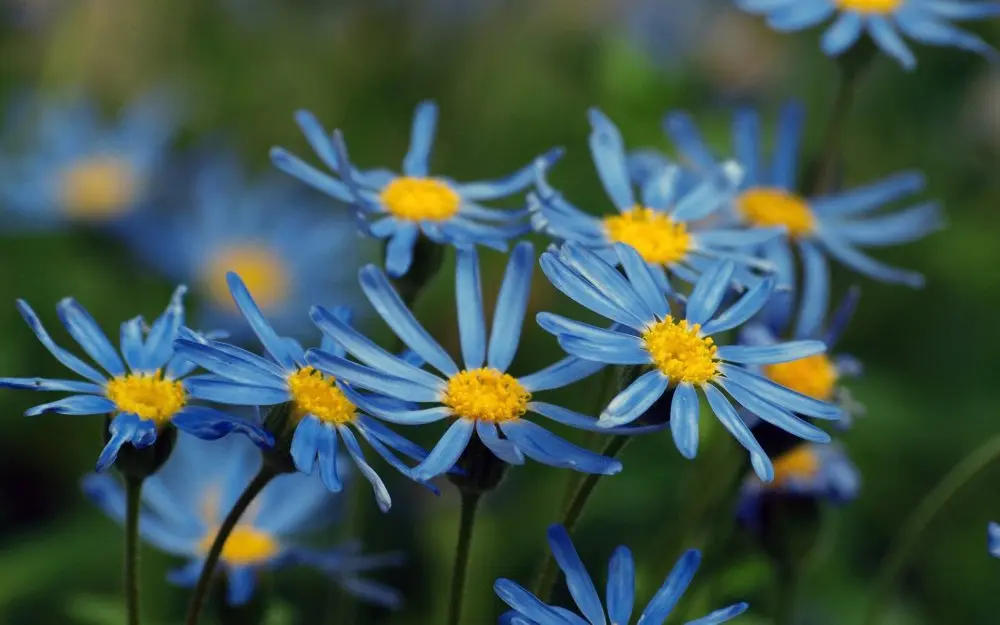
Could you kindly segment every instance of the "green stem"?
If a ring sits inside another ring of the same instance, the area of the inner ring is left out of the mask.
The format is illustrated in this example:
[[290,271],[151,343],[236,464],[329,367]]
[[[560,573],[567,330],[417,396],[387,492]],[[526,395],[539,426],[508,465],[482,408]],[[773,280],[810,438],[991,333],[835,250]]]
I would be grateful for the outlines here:
[[777,572],[776,595],[774,625],[793,625],[795,614],[799,572],[790,567],[780,566]]
[[944,510],[961,489],[982,473],[1000,458],[1000,437],[994,437],[962,459],[917,506],[899,532],[895,543],[887,555],[882,561],[876,581],[873,599],[862,622],[866,625],[873,625],[882,621],[879,617],[884,611],[897,578],[913,553],[914,548],[925,531],[938,514]]
[[263,489],[277,474],[274,468],[265,463],[237,500],[218,530],[214,541],[205,559],[201,573],[195,588],[185,621],[185,625],[196,625],[207,594],[212,576],[220,558],[227,539],[251,503]]
[[[591,495],[603,474],[587,474],[581,482],[576,483],[575,489],[565,508],[561,523],[571,536],[582,514]],[[552,554],[548,553],[541,568],[534,588],[536,596],[544,602],[549,602],[557,576],[557,566]],[[619,455],[631,439],[630,435],[616,435],[608,439],[600,454],[609,458],[614,458]]]
[[471,553],[472,539],[478,505],[482,494],[478,492],[462,491],[461,496],[461,515],[454,563],[448,612],[447,625],[458,625],[461,621],[461,613],[468,567]]
[[140,625],[139,579],[139,525],[141,494],[143,478],[132,476],[125,476],[126,490],[125,545],[124,578],[125,599],[128,625]]

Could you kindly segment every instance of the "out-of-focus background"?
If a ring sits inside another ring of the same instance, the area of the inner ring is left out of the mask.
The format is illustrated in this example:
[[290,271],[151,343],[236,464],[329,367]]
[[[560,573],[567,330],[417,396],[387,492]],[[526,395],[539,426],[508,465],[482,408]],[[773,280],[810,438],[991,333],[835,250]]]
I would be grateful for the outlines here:
[[[356,236],[344,208],[272,169],[267,150],[276,144],[313,159],[292,118],[296,109],[310,109],[329,127],[343,128],[358,165],[397,167],[406,149],[411,113],[418,100],[434,98],[442,109],[433,169],[458,179],[496,178],[556,144],[569,149],[552,178],[573,199],[594,212],[607,206],[587,153],[587,107],[598,106],[620,125],[629,146],[669,148],[659,124],[668,108],[688,109],[721,153],[729,148],[729,111],[737,104],[757,104],[770,122],[784,98],[799,98],[808,105],[807,154],[819,145],[837,81],[834,65],[818,51],[816,31],[784,37],[719,0],[171,0],[2,0],[0,7],[0,104],[7,117],[0,144],[0,375],[62,377],[65,373],[36,340],[14,310],[15,297],[28,300],[67,346],[53,307],[66,294],[78,298],[114,338],[118,323],[137,314],[155,318],[179,279],[192,285],[191,322],[240,330],[220,291],[218,255],[231,236],[247,245],[225,248],[275,287],[275,309],[295,291],[294,305],[281,312],[282,331],[314,340],[306,313],[309,302],[359,304],[353,272],[379,250]],[[862,305],[840,349],[863,359],[867,373],[849,387],[868,412],[842,439],[864,479],[860,500],[825,514],[821,546],[801,584],[802,624],[853,624],[870,596],[873,574],[904,519],[944,473],[980,442],[1000,431],[996,302],[1000,300],[1000,177],[1000,74],[980,58],[953,49],[919,48],[919,69],[911,74],[880,58],[862,87],[844,144],[844,183],[859,184],[902,169],[922,169],[930,180],[924,197],[943,200],[949,228],[917,244],[877,252],[882,259],[926,273],[928,286],[919,291],[862,281]],[[23,410],[46,399],[26,392],[1,391],[0,401],[0,623],[20,624],[120,623],[120,530],[83,500],[78,481],[92,466],[101,440],[101,419],[80,417],[23,418]],[[1000,518],[999,470],[962,492],[919,544],[886,624],[995,624],[1000,610],[1000,563],[985,552],[985,523]],[[698,486],[665,433],[636,441],[622,457],[627,470],[600,487],[577,536],[581,554],[602,581],[607,557],[618,543],[630,544],[640,565],[640,592],[651,593],[674,560],[661,547],[675,539],[686,502]],[[408,565],[374,577],[397,586],[407,598],[401,613],[363,607],[358,623],[442,623],[457,520],[457,498],[449,487],[439,499],[390,474],[395,508],[382,517],[365,492],[367,547],[405,551]],[[465,623],[490,623],[501,612],[491,584],[500,575],[530,583],[568,474],[531,464],[515,471],[485,505],[475,544]],[[112,129],[132,110],[131,127],[113,140],[163,144],[144,158],[149,174],[129,192],[135,205],[112,221],[82,205],[74,216],[42,207],[56,192],[66,154],[101,128]],[[314,571],[297,570],[273,576],[273,624],[316,624],[346,598]],[[771,584],[764,556],[750,549],[726,574],[695,578],[719,600],[743,598],[766,608]],[[146,548],[142,584],[150,624],[178,623],[188,594],[164,582],[171,559]],[[418,312],[446,347],[457,343],[448,267],[418,304]],[[515,370],[526,372],[559,358],[558,348],[529,318]],[[538,272],[532,308],[572,310]],[[595,398],[578,389],[560,396],[571,406],[593,413]],[[503,256],[486,251],[486,282],[496,288]],[[994,43],[1000,41],[1000,24],[973,28]],[[59,113],[84,97],[95,110]],[[371,323],[372,333],[386,341],[386,328]],[[434,428],[415,437],[432,444]],[[273,243],[273,256],[253,255]],[[303,232],[322,234],[306,245]],[[838,292],[850,283],[838,273]]]

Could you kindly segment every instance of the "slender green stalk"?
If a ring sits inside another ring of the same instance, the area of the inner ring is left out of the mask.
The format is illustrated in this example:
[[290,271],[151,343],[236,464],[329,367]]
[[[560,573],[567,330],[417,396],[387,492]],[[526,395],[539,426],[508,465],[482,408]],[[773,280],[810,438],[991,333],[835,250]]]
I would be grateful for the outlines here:
[[226,541],[244,513],[255,498],[278,473],[266,462],[240,496],[218,530],[214,541],[206,557],[200,576],[196,585],[185,621],[185,625],[196,625],[200,615],[214,571],[224,548]]
[[454,562],[448,612],[447,625],[458,625],[461,621],[461,615],[464,591],[471,551],[473,533],[478,505],[483,493],[468,491],[461,491],[461,513],[458,537]]
[[[567,532],[571,535],[582,514],[589,499],[603,474],[587,474],[582,481],[577,483],[573,494],[565,508],[561,522]],[[557,567],[554,558],[548,553],[541,568],[534,587],[535,595],[545,603],[550,599],[557,576]],[[605,456],[611,458],[617,457],[632,438],[628,435],[616,435],[608,439],[606,444],[600,453]]]
[[124,568],[124,584],[127,619],[127,625],[139,625],[140,621],[139,562],[139,525],[141,493],[143,478],[132,476],[125,476],[126,490],[125,545]]
[[884,611],[897,578],[909,560],[919,540],[931,523],[958,493],[965,486],[1000,459],[1000,436],[991,439],[961,460],[918,505],[904,524],[888,554],[882,560],[876,580],[873,597],[862,623],[872,625],[882,622],[880,616]]
[[798,586],[799,572],[787,566],[779,566],[777,572],[774,620],[774,625],[793,625],[794,621]]

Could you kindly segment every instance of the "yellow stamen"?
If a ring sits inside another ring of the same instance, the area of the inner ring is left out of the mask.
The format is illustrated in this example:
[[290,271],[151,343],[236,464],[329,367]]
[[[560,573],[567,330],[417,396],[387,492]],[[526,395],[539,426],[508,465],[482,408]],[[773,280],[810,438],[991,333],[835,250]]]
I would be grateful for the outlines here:
[[773,381],[786,387],[808,396],[826,401],[832,400],[839,375],[836,366],[826,354],[818,354],[784,363],[771,364],[763,367],[764,374]]
[[695,384],[703,384],[713,379],[718,372],[717,348],[710,337],[700,337],[700,324],[688,325],[686,319],[676,322],[670,315],[658,322],[646,329],[642,335],[647,350],[659,370],[670,379],[671,386],[683,382]]
[[808,204],[804,199],[777,188],[758,187],[749,189],[738,198],[737,205],[744,218],[754,226],[763,227],[785,226],[789,235],[793,237],[802,237],[810,235],[815,231],[816,219]]
[[415,221],[445,221],[451,218],[459,211],[461,199],[457,192],[446,183],[438,179],[404,176],[395,178],[380,193],[381,202],[392,215],[401,219]]
[[323,422],[338,425],[351,423],[356,419],[357,409],[336,385],[334,377],[325,375],[311,367],[303,367],[287,377],[288,387],[295,405],[295,415],[298,420],[309,414],[313,415]]
[[780,486],[790,481],[811,479],[817,475],[820,469],[820,460],[816,451],[811,445],[801,445],[784,454],[773,461],[774,471],[774,479],[768,486],[773,487]]
[[443,403],[452,409],[458,417],[497,423],[518,419],[526,413],[531,394],[514,377],[491,368],[479,368],[458,372],[449,379]]
[[160,371],[150,373],[134,373],[116,377],[108,381],[105,388],[106,395],[116,406],[119,412],[134,413],[142,419],[154,421],[157,426],[162,426],[186,405],[186,397],[182,382],[163,378]]
[[618,215],[612,215],[604,219],[604,224],[607,235],[612,241],[627,244],[634,248],[645,261],[655,264],[671,264],[682,260],[691,248],[691,237],[683,223],[674,222],[668,215],[663,212],[640,206],[635,207]]
[[[278,541],[268,533],[247,525],[237,525],[227,539],[225,543],[220,558],[224,563],[235,566],[250,566],[264,562],[276,555],[280,549]],[[199,548],[205,554],[210,550],[216,535],[216,531],[211,531],[200,541]]]
[[91,221],[100,221],[117,216],[129,208],[136,196],[138,183],[129,163],[121,158],[106,155],[85,158],[71,165],[62,175],[59,191],[62,205],[67,213],[76,218]]
[[255,243],[241,243],[222,248],[215,253],[203,267],[203,282],[215,302],[220,305],[235,311],[235,304],[230,294],[226,277],[227,273],[231,271],[240,276],[257,303],[264,310],[272,309],[283,302],[289,295],[291,288],[291,274],[280,258],[264,245]]
[[868,14],[889,14],[894,12],[902,5],[905,0],[835,0],[835,4],[842,10]]

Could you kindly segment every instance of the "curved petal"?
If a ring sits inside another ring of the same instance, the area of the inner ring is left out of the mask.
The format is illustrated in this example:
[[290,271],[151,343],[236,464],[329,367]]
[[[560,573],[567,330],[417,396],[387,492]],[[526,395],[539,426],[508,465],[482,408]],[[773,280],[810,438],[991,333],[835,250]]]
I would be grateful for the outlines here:
[[373,489],[378,507],[383,512],[387,512],[391,506],[391,498],[386,487],[379,476],[366,462],[360,447],[353,433],[349,428],[341,426],[338,430],[343,440],[348,451],[362,475],[369,481]]
[[618,460],[606,457],[575,445],[531,422],[524,419],[500,422],[500,427],[504,434],[516,444],[526,456],[542,463],[561,468],[571,468],[581,472],[594,474],[613,475],[621,472],[622,466]]
[[803,286],[801,296],[800,311],[795,324],[794,337],[799,338],[818,337],[829,303],[830,284],[829,265],[825,256],[814,242],[802,240],[798,244],[803,270]]
[[751,392],[736,384],[724,379],[720,381],[720,385],[738,402],[754,415],[771,424],[797,437],[819,443],[826,443],[830,441],[830,436],[823,430],[770,403]]
[[761,447],[748,427],[723,393],[710,384],[701,386],[714,413],[720,422],[741,445],[750,453],[752,465],[757,476],[764,482],[770,482],[774,477],[774,468],[767,454]]
[[688,299],[686,318],[689,323],[696,324],[704,324],[714,315],[730,287],[731,278],[736,269],[735,263],[730,260],[715,262],[698,280]]
[[769,276],[742,295],[740,299],[723,312],[702,326],[702,333],[707,336],[732,329],[742,325],[748,321],[763,308],[774,291],[776,282],[774,276]]
[[234,432],[245,435],[254,443],[260,447],[267,448],[273,447],[275,441],[273,436],[257,425],[215,409],[203,406],[187,406],[172,418],[172,423],[179,429],[204,440],[216,440]]
[[458,417],[449,428],[425,460],[413,470],[414,478],[420,481],[426,481],[451,470],[467,446],[475,430],[475,421]]
[[583,615],[593,625],[607,625],[603,607],[595,586],[564,527],[560,525],[551,525],[547,531],[549,545],[553,556],[565,576],[566,584],[571,596]]
[[207,370],[232,381],[274,389],[284,390],[286,386],[285,374],[262,358],[233,346],[227,346],[227,349],[219,349],[216,343],[200,343],[180,338],[175,344],[178,352],[186,358]]
[[95,369],[55,343],[45,329],[40,320],[25,300],[18,299],[16,303],[19,312],[34,334],[46,349],[62,364],[79,375],[95,383],[103,386],[106,381],[106,377]]
[[156,425],[152,421],[142,419],[135,414],[127,413],[120,413],[112,421],[108,429],[110,436],[108,441],[99,456],[96,466],[96,472],[103,472],[109,469],[115,462],[122,446],[129,444],[138,449],[144,448],[153,444],[157,437]]
[[184,313],[183,298],[187,291],[187,286],[181,285],[174,290],[170,301],[163,314],[154,321],[148,333],[144,347],[143,366],[149,368],[161,368],[168,363],[174,353],[173,343],[184,323],[185,318]]
[[654,369],[643,374],[617,395],[601,413],[598,423],[603,427],[613,427],[630,423],[643,415],[665,392],[670,381],[659,369]]
[[568,356],[532,374],[523,377],[518,380],[526,390],[533,393],[545,390],[557,389],[587,378],[605,367],[605,363],[590,361],[576,357]]
[[263,315],[240,277],[232,272],[228,272],[226,278],[228,287],[238,309],[264,347],[274,360],[286,370],[292,370],[296,368],[296,364],[283,341]]
[[311,349],[306,353],[306,359],[309,364],[323,372],[336,378],[357,386],[400,399],[421,402],[431,402],[438,401],[441,392],[440,388],[429,388],[421,383],[389,375],[378,370],[351,362],[319,350]]
[[404,276],[409,270],[412,264],[415,246],[420,235],[420,227],[415,223],[399,223],[386,243],[385,269],[389,276],[396,278]]
[[639,297],[648,308],[658,318],[663,318],[670,314],[669,304],[654,275],[645,261],[633,247],[618,243],[615,248],[619,262],[632,286]]
[[606,591],[607,611],[613,625],[628,625],[634,605],[635,583],[635,565],[631,551],[626,546],[618,546],[614,552],[609,562],[609,568]]
[[427,176],[429,167],[429,159],[433,145],[438,116],[437,104],[430,100],[419,103],[415,111],[412,124],[409,150],[403,160],[403,172],[408,176],[415,176],[422,177]]
[[691,459],[696,457],[699,444],[699,415],[700,403],[694,387],[688,383],[680,383],[675,389],[670,408],[670,424],[673,438],[676,447],[683,457]]
[[588,111],[592,131],[589,138],[591,152],[598,174],[609,197],[618,209],[623,211],[633,208],[635,201],[628,173],[623,140],[619,131],[610,119],[597,109],[593,108]]
[[500,436],[496,424],[490,422],[480,421],[476,423],[476,432],[483,444],[498,458],[504,462],[513,465],[524,465],[525,459],[523,454],[516,445]]
[[291,458],[297,470],[304,474],[309,475],[313,472],[319,447],[319,437],[323,426],[315,416],[307,415],[298,423],[293,434],[290,449]]
[[65,392],[78,393],[103,396],[105,392],[105,387],[93,383],[70,380],[39,378],[0,378],[0,388],[6,388],[23,390]]
[[91,358],[113,376],[124,376],[126,372],[125,366],[115,348],[90,314],[72,298],[64,298],[57,306],[57,312],[60,319],[72,337]]
[[730,345],[719,347],[717,357],[723,360],[745,364],[771,364],[788,362],[826,352],[826,346],[822,341],[814,340],[801,340],[758,346]]
[[25,416],[36,416],[49,413],[68,415],[90,415],[111,413],[117,410],[116,404],[106,397],[90,395],[75,395],[66,398],[32,407],[25,412]]
[[223,404],[249,406],[266,406],[283,403],[290,400],[289,390],[279,389],[228,381],[220,378],[204,378],[192,377],[184,380],[185,390],[192,396],[196,398]]
[[723,375],[741,386],[774,404],[794,412],[822,419],[833,420],[839,420],[843,415],[842,409],[832,404],[809,397],[780,385],[737,366],[724,364],[719,367]]
[[457,314],[462,355],[466,369],[476,369],[481,368],[485,359],[487,341],[483,308],[481,280],[478,256],[474,248],[457,249],[455,296],[457,304]]
[[862,34],[864,25],[862,18],[857,12],[843,12],[824,33],[821,40],[821,49],[827,56],[838,56],[856,43]]
[[639,624],[654,623],[662,623],[670,614],[690,584],[700,564],[701,556],[697,550],[689,550],[682,555],[660,588],[655,594],[639,618]]
[[490,367],[505,372],[513,361],[519,342],[530,293],[534,256],[534,249],[530,242],[520,242],[512,249],[498,296],[492,322],[492,328],[489,341],[488,362]]

